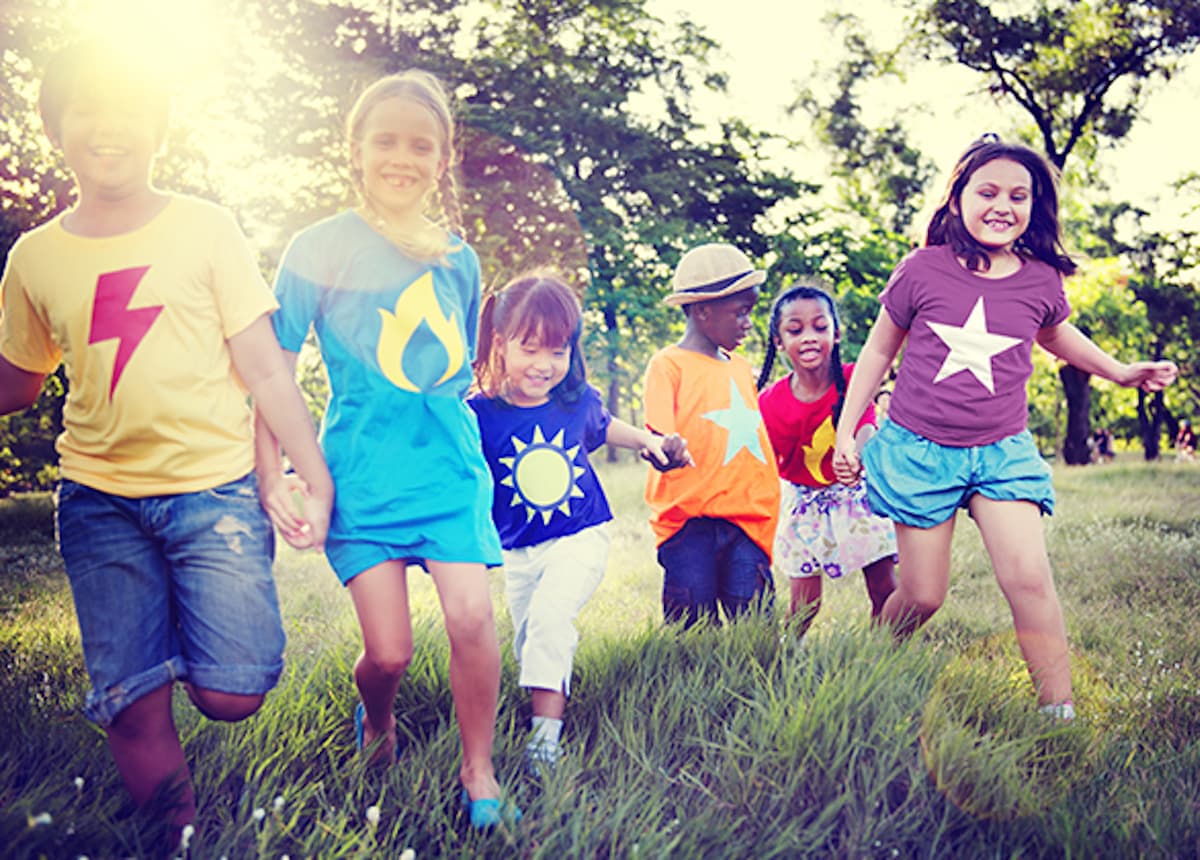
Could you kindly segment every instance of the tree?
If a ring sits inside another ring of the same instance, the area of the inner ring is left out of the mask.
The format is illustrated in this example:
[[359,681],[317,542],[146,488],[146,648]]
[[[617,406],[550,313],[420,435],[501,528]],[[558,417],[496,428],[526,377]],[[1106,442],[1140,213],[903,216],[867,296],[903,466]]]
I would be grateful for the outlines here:
[[[983,74],[994,98],[1014,101],[1031,117],[1048,158],[1061,169],[1080,142],[1119,141],[1127,135],[1140,113],[1151,85],[1157,80],[1169,80],[1183,59],[1200,44],[1200,0],[1071,0],[1067,2],[1036,1],[1031,8],[1002,18],[983,0],[935,0],[919,10],[916,20],[918,42],[930,56],[943,56]],[[1088,374],[1069,365],[1060,371],[1068,404],[1068,433],[1063,447],[1067,463],[1087,463],[1086,434],[1090,396]]]
[[[588,263],[585,306],[595,319],[588,345],[607,384],[609,410],[619,415],[622,395],[631,391],[646,356],[676,323],[677,316],[661,304],[674,262],[686,248],[700,241],[724,237],[760,258],[772,249],[761,222],[779,198],[795,197],[803,188],[791,178],[762,168],[755,153],[763,138],[735,120],[722,124],[715,137],[694,119],[690,96],[699,87],[723,87],[722,77],[705,69],[715,44],[686,21],[669,40],[660,21],[649,15],[644,0],[605,3],[498,0],[475,30],[475,45],[463,65],[467,125],[554,173],[580,226]],[[660,119],[636,106],[640,98]]]

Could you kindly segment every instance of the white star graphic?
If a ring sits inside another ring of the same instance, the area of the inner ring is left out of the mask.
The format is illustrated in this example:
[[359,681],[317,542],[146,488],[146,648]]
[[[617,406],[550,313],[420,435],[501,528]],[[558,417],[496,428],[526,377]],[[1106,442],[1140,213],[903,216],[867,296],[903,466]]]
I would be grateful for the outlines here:
[[987,330],[983,298],[980,297],[962,327],[941,323],[927,323],[950,350],[933,381],[936,383],[962,370],[968,370],[990,393],[995,393],[991,361],[992,357],[1021,343],[1021,339],[992,333]]
[[728,464],[740,449],[744,448],[753,456],[765,464],[766,459],[763,453],[758,431],[761,421],[761,416],[757,409],[747,406],[739,392],[735,381],[730,380],[731,392],[729,408],[704,413],[702,417],[712,421],[728,431],[728,436],[724,464]]

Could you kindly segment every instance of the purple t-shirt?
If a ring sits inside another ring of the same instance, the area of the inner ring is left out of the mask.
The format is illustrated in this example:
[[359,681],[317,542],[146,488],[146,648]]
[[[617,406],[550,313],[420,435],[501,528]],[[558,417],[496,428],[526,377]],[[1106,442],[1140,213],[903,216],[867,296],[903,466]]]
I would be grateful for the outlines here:
[[958,262],[949,245],[920,248],[907,255],[894,271],[880,299],[894,323],[909,332],[888,415],[896,423],[939,444],[958,447],[983,446],[1023,431],[1027,425],[1027,382],[1032,373],[1032,349],[1038,330],[1062,323],[1071,313],[1059,271],[1040,261],[1028,259],[1018,272],[996,280],[971,273]]

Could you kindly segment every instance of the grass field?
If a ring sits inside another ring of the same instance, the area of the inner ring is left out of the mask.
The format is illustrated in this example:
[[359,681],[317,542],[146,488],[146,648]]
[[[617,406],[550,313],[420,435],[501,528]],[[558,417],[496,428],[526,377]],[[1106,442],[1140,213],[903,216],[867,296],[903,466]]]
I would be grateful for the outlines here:
[[[486,835],[472,833],[456,804],[458,743],[446,673],[447,649],[433,590],[424,575],[411,576],[418,652],[396,704],[404,749],[395,768],[366,769],[353,753],[351,668],[359,638],[349,599],[320,557],[283,550],[276,570],[289,640],[285,676],[258,715],[234,727],[207,722],[178,696],[176,710],[202,807],[188,857],[398,857],[409,847],[417,857],[641,858],[902,857],[1200,857],[1200,466],[1142,463],[1130,456],[1109,465],[1055,470],[1060,505],[1045,527],[1074,652],[1078,721],[1064,726],[1041,719],[1011,633],[1011,620],[973,526],[961,515],[954,544],[954,571],[947,605],[915,639],[900,646],[867,625],[867,598],[859,576],[826,585],[824,608],[802,644],[777,616],[684,633],[661,627],[659,576],[641,497],[642,467],[631,462],[601,467],[617,518],[607,578],[580,618],[582,637],[566,730],[569,758],[540,788],[519,770],[529,711],[516,683],[500,574],[492,579],[505,662],[496,751],[501,778],[527,811],[521,824]],[[31,497],[0,502],[0,856],[89,858],[165,856],[155,818],[129,807],[99,731],[78,715],[86,685],[70,597],[54,546],[49,499]]]

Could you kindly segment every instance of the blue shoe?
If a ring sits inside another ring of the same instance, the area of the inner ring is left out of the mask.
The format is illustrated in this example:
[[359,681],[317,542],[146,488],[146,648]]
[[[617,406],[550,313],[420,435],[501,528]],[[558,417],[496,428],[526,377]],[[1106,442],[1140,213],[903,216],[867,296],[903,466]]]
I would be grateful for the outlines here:
[[[363,752],[364,741],[365,707],[361,701],[356,704],[354,712],[354,724],[356,748],[359,753]],[[401,752],[399,743],[397,741],[395,752],[396,759],[399,760]]]
[[514,824],[523,818],[521,809],[510,803],[502,803],[498,798],[488,798],[472,801],[464,787],[461,792],[461,802],[464,810],[468,813],[472,828],[478,831],[486,831],[500,824]]

